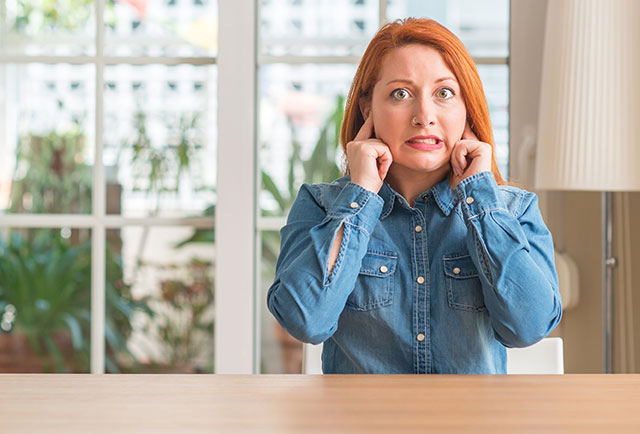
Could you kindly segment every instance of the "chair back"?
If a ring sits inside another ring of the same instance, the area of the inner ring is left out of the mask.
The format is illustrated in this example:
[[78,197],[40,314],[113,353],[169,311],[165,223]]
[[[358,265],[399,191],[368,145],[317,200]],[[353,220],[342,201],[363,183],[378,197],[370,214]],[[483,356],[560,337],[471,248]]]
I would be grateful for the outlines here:
[[564,374],[563,341],[560,337],[545,338],[531,346],[523,348],[507,348],[507,374]]
[[[533,345],[525,348],[507,348],[507,374],[564,374],[563,342],[561,337],[551,337],[545,338]],[[303,346],[302,369],[302,374],[322,374],[322,362],[321,357],[323,344],[315,345],[305,343]]]

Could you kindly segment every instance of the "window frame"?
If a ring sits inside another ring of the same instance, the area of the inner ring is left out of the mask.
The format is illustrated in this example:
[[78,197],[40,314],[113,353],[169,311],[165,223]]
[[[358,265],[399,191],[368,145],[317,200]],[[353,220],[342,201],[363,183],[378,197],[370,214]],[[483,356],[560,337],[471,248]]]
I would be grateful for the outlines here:
[[[123,57],[104,55],[104,28],[103,21],[105,0],[95,0],[96,22],[95,55],[73,56],[44,56],[0,55],[0,64],[15,63],[65,63],[95,66],[95,129],[92,207],[91,214],[74,215],[64,214],[0,214],[0,227],[23,228],[60,228],[65,227],[90,228],[92,233],[91,282],[91,333],[90,372],[97,375],[105,372],[105,265],[106,230],[134,226],[188,226],[198,228],[216,228],[215,259],[215,322],[214,347],[215,373],[232,374],[260,374],[260,321],[261,303],[259,286],[260,266],[260,233],[264,230],[280,230],[287,218],[260,216],[258,197],[261,189],[259,172],[257,138],[257,123],[259,107],[257,77],[261,65],[272,63],[302,64],[359,63],[359,56],[267,56],[259,53],[260,0],[218,0],[218,54],[214,57]],[[185,218],[151,217],[139,218],[107,214],[105,171],[103,158],[104,72],[105,66],[119,64],[142,65],[218,65],[218,108],[217,192],[215,221],[208,217]],[[474,57],[476,64],[510,64],[508,57]],[[387,0],[378,0],[379,25],[386,23]]]

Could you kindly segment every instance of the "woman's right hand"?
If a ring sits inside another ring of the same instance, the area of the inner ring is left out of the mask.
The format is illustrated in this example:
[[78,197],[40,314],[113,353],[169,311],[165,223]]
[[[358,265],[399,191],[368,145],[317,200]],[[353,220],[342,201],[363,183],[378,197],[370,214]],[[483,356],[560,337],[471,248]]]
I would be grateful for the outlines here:
[[370,114],[360,129],[353,141],[347,143],[346,148],[347,159],[349,166],[351,177],[351,181],[374,193],[378,193],[386,176],[392,161],[392,156],[389,148],[385,143],[378,139],[372,138],[373,132],[372,116]]

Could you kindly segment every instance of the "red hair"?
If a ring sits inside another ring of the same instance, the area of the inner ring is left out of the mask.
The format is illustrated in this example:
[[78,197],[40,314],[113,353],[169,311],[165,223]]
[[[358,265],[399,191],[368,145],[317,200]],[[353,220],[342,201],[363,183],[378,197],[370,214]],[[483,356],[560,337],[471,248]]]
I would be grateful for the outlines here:
[[434,20],[426,19],[407,18],[385,24],[370,42],[359,64],[347,98],[340,136],[342,148],[346,156],[346,144],[354,139],[364,122],[359,103],[361,99],[370,100],[385,56],[393,49],[410,44],[423,44],[432,47],[440,52],[445,63],[455,76],[460,86],[461,94],[467,110],[467,122],[480,141],[490,144],[493,148],[491,170],[498,184],[506,184],[499,171],[495,158],[495,148],[488,107],[480,78],[473,60],[460,40],[450,31]]

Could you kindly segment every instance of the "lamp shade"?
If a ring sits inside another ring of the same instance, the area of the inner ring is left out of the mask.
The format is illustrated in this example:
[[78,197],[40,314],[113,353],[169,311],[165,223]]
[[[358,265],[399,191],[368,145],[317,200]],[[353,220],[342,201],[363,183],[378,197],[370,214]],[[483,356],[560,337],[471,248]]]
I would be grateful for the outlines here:
[[640,24],[640,0],[555,0],[548,3],[545,34],[534,186],[539,189],[560,190],[624,191],[640,191]]

